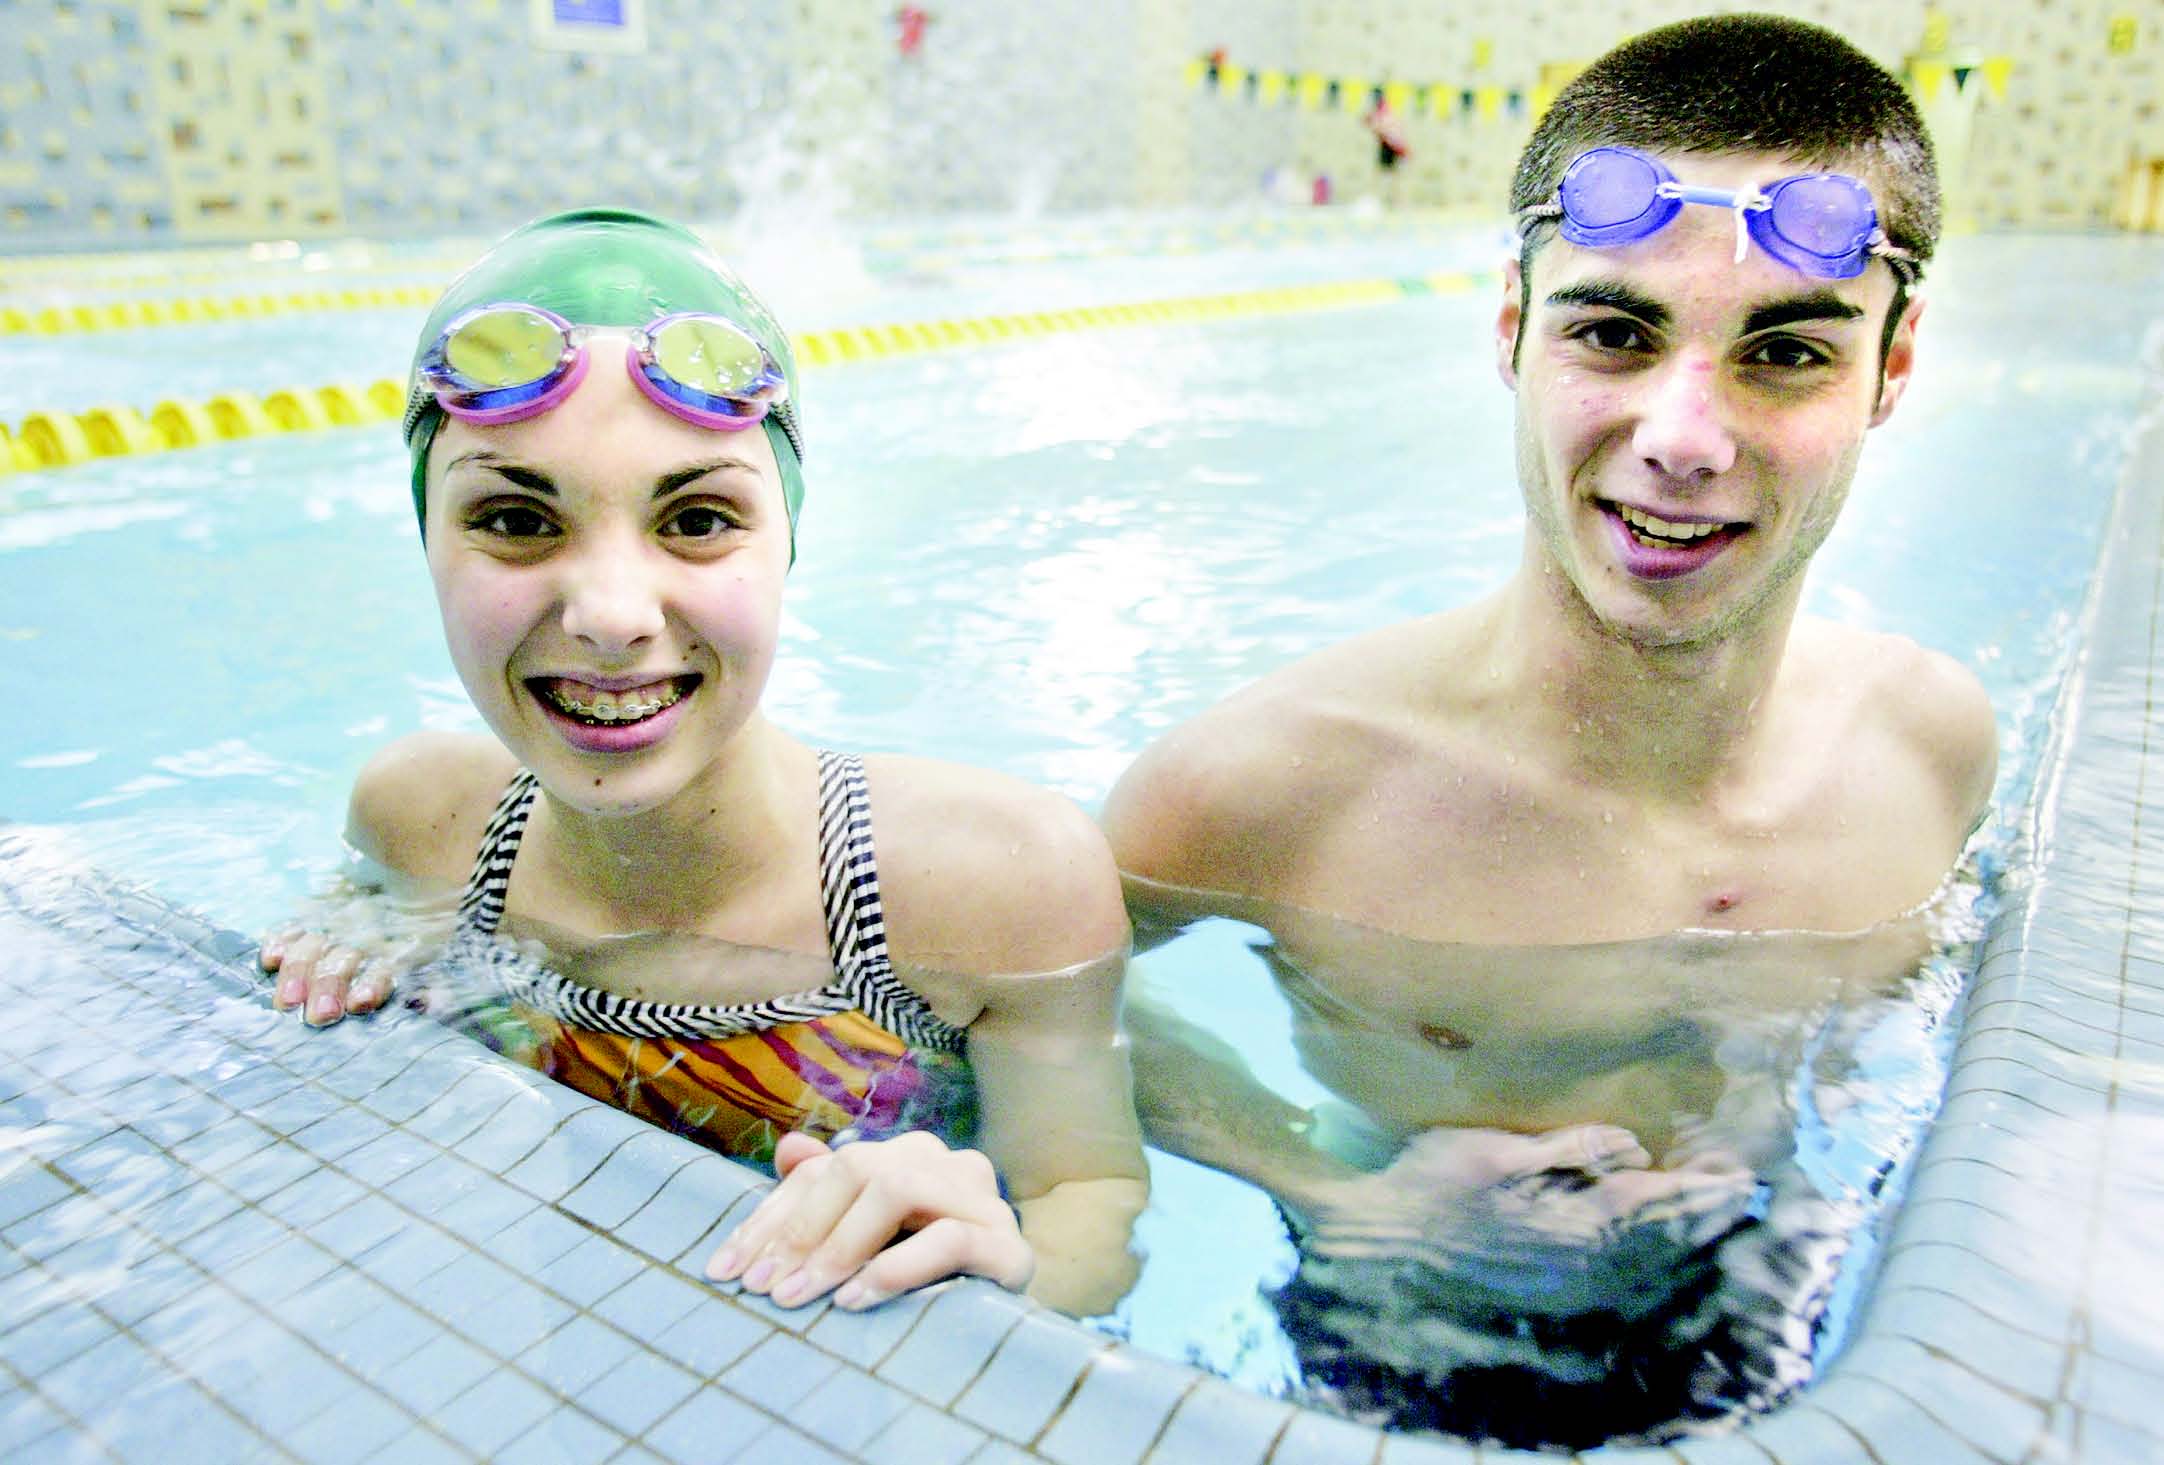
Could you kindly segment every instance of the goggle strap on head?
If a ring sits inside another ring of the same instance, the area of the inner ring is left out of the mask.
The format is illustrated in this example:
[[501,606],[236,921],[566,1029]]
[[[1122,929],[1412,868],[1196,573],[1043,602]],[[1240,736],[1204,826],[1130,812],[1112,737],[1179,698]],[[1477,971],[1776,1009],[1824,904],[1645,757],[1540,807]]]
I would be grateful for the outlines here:
[[435,396],[425,383],[416,380],[410,388],[401,423],[402,440],[409,444],[413,441],[416,430],[425,413],[436,404]]
[[1891,242],[1883,228],[1876,228],[1866,243],[1866,254],[1885,260],[1902,285],[1913,285],[1920,278],[1921,268],[1914,253]]
[[1685,185],[1673,180],[1665,180],[1655,185],[1656,196],[1687,202],[1733,209],[1736,232],[1736,246],[1732,263],[1740,265],[1746,259],[1749,239],[1747,216],[1751,213],[1770,209],[1772,200],[1755,188],[1744,190],[1726,190]]
[[790,401],[782,400],[771,405],[766,418],[779,426],[800,464],[805,460],[800,430]]

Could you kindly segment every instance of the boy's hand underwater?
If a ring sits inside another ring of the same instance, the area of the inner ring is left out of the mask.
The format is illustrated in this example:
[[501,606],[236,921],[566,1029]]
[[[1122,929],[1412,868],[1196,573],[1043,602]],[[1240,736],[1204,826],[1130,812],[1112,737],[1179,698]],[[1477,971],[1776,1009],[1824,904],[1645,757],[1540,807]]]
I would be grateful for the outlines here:
[[1534,1136],[1483,1130],[1434,1130],[1415,1136],[1389,1168],[1342,1185],[1309,1218],[1308,1252],[1331,1261],[1423,1263],[1469,1294],[1486,1288],[1498,1307],[1551,1316],[1621,1305],[1626,1314],[1652,1303],[1683,1278],[1683,1264],[1743,1219],[1757,1194],[1754,1174],[1733,1157],[1715,1150],[1659,1169],[1630,1133],[1594,1123]]
[[833,1292],[837,1307],[866,1309],[908,1290],[957,1274],[977,1275],[1019,1292],[1033,1279],[1037,1261],[1012,1208],[1001,1198],[992,1164],[980,1151],[951,1149],[933,1135],[920,1132],[831,1148],[808,1134],[784,1135],[774,1153],[781,1181],[706,1264],[706,1276],[717,1281],[741,1280],[744,1288],[789,1308]]

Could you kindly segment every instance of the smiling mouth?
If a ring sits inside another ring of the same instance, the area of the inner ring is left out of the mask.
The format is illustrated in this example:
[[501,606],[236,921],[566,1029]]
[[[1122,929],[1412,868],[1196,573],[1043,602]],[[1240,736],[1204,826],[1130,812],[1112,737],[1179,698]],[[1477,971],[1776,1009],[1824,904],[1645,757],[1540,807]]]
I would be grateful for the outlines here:
[[695,674],[668,678],[628,689],[608,690],[568,678],[533,678],[527,684],[539,700],[571,720],[593,727],[617,727],[635,724],[659,715],[694,690],[699,679]]
[[1669,521],[1629,506],[1611,502],[1603,505],[1620,519],[1633,539],[1645,548],[1664,549],[1681,549],[1695,547],[1715,535],[1738,529],[1744,526],[1715,521]]

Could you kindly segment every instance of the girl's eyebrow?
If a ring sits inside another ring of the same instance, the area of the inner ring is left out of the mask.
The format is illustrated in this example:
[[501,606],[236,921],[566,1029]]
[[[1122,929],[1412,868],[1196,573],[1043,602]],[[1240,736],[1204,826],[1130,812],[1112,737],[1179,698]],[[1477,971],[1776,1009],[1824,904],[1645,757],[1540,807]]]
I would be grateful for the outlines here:
[[475,449],[452,459],[444,468],[445,475],[460,467],[469,465],[495,472],[518,487],[549,497],[557,496],[557,488],[545,473],[518,464],[491,450]]
[[756,475],[757,469],[749,462],[736,456],[723,456],[681,467],[657,478],[652,497],[659,499],[712,473],[727,470],[734,470]]
[[[492,450],[475,449],[452,459],[444,468],[446,474],[460,467],[471,466],[496,473],[519,487],[549,497],[557,497],[558,490],[552,479],[539,470],[519,464]],[[654,498],[664,497],[712,473],[727,470],[756,474],[756,468],[748,461],[731,454],[683,466],[657,477],[652,494]]]

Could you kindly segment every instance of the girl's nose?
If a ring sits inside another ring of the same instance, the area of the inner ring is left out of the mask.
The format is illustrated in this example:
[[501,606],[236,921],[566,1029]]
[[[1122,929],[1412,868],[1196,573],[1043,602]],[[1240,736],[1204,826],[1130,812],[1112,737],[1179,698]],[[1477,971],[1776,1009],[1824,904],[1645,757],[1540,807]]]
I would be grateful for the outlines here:
[[589,545],[569,567],[564,592],[563,624],[566,632],[604,655],[620,655],[659,635],[666,616],[658,584],[647,563],[643,544],[623,542],[613,536]]

